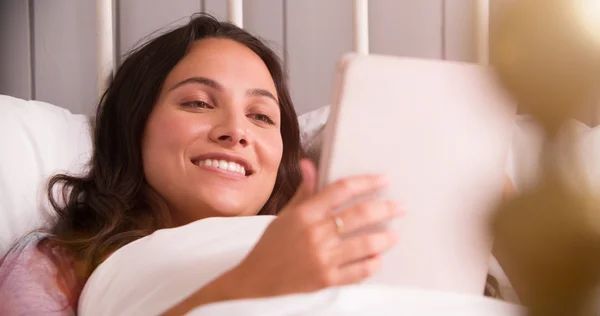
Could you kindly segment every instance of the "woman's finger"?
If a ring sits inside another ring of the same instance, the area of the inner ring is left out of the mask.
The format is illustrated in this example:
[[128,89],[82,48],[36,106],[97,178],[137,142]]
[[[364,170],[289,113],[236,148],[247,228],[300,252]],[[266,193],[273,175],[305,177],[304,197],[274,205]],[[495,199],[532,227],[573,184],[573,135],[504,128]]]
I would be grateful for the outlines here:
[[359,262],[371,257],[380,255],[387,251],[396,245],[398,241],[398,237],[396,232],[392,230],[384,230],[357,235],[341,241],[338,246],[331,250],[331,262],[340,266],[352,265],[356,262]]
[[347,285],[354,284],[360,282],[373,275],[380,270],[381,266],[381,256],[375,255],[353,263],[347,265],[340,268],[337,274],[339,279],[337,281],[338,285]]
[[306,200],[313,195],[316,187],[317,175],[316,167],[313,162],[308,159],[303,159],[299,162],[299,166],[302,176],[302,181],[296,192],[288,204],[288,208],[293,207],[301,203]]
[[365,228],[396,218],[403,215],[403,213],[396,202],[388,200],[369,200],[357,204],[341,212],[335,216],[333,220],[328,221],[328,225],[332,226],[332,231],[343,234],[350,234],[359,230]]
[[[331,213],[345,204],[347,204],[358,198],[373,194],[384,187],[388,184],[387,178],[381,175],[364,175],[346,178],[335,182],[329,185],[315,195],[305,203],[305,211],[320,215],[322,219],[331,216]],[[314,212],[316,209],[321,211]]]

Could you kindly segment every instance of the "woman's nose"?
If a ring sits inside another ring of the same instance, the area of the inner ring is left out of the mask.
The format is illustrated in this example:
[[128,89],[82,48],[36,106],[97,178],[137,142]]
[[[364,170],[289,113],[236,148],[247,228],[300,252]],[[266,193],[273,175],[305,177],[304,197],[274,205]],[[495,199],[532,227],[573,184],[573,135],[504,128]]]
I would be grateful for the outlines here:
[[229,115],[224,117],[215,125],[211,131],[210,136],[212,140],[221,144],[225,146],[234,146],[238,144],[244,147],[248,145],[249,141],[247,133],[247,130],[244,125],[243,119],[239,118],[235,115]]
[[240,133],[236,132],[231,132],[233,133],[227,133],[222,135],[218,137],[219,142],[222,142],[227,143],[231,145],[234,145],[238,143],[243,146],[246,146],[248,143],[245,137]]

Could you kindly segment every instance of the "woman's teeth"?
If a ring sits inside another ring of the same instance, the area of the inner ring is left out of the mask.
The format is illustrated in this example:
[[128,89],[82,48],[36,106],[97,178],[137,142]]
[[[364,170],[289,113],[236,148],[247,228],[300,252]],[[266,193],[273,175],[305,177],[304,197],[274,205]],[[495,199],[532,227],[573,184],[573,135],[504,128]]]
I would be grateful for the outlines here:
[[244,167],[234,162],[230,162],[223,160],[205,159],[207,160],[198,161],[197,160],[196,165],[200,166],[204,166],[213,167],[221,169],[239,173],[246,176],[246,172]]

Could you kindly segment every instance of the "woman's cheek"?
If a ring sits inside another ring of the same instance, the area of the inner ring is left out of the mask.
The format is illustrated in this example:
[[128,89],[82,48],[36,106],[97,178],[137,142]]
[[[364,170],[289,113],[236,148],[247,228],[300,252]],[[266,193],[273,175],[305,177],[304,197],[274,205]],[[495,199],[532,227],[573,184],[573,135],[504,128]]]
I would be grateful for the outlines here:
[[271,164],[274,169],[278,169],[282,157],[283,151],[283,143],[281,135],[278,131],[276,132],[266,130],[264,134],[259,136],[260,138],[256,143],[260,153],[260,158],[263,162]]

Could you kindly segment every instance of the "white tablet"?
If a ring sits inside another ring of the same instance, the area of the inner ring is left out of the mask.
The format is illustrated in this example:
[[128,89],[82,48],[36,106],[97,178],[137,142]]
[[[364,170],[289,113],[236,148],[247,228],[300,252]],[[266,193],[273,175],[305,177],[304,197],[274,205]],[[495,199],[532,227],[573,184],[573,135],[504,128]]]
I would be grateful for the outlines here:
[[516,112],[515,104],[496,83],[489,69],[472,64],[435,60],[426,60],[386,56],[350,54],[344,57],[338,65],[330,117],[324,131],[323,148],[319,163],[319,187],[348,176],[366,173],[386,173],[392,182],[380,197],[398,201],[407,213],[403,218],[391,223],[400,233],[400,241],[396,247],[384,255],[382,270],[367,281],[385,284],[473,294],[483,293],[491,253],[490,218],[500,200],[506,177],[505,168]]

